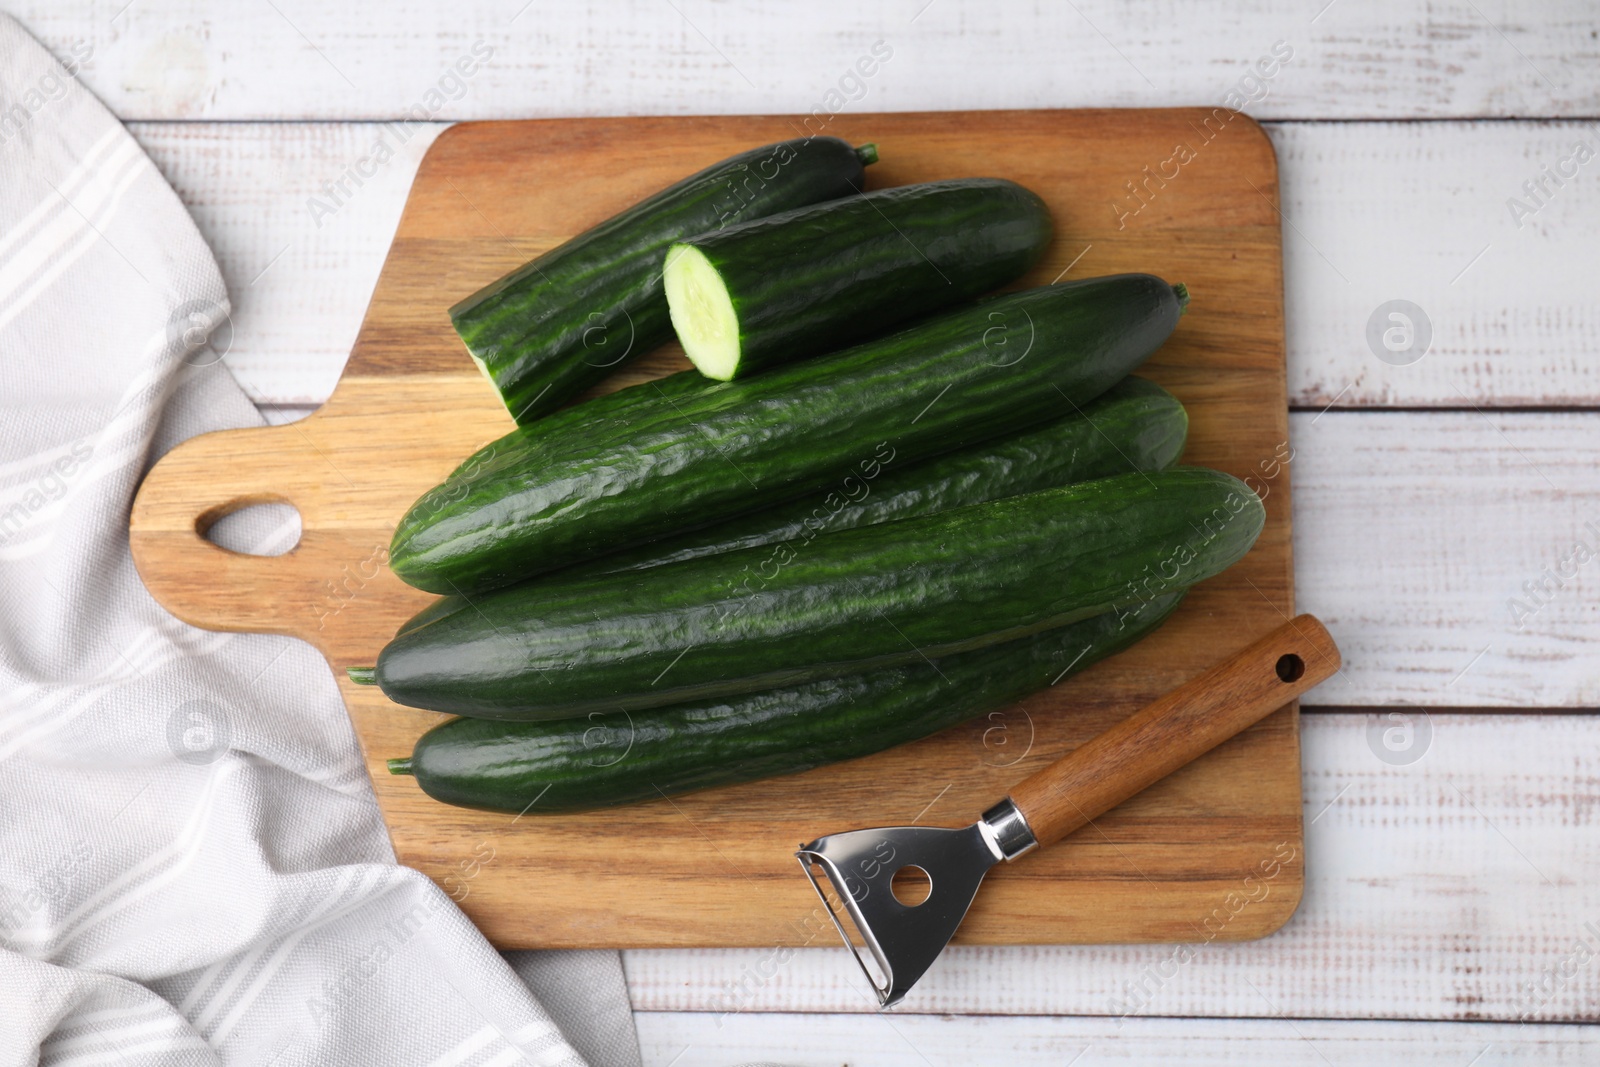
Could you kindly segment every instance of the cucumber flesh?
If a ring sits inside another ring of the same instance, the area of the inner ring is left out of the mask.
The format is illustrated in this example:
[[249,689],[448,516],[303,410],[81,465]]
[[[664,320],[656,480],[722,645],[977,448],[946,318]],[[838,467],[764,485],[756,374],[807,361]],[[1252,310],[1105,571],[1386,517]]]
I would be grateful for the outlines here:
[[678,244],[672,247],[667,256],[663,278],[674,330],[689,359],[704,376],[719,381],[731,380],[740,364],[739,319],[726,286],[711,261],[698,249],[691,245]]

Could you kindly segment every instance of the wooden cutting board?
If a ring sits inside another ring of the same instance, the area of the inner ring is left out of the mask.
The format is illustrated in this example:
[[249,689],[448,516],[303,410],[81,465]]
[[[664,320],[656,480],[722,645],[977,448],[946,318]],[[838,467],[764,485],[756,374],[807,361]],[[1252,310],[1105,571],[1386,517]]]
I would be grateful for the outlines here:
[[[443,133],[423,161],[343,378],[326,406],[297,425],[210,433],[177,446],[149,474],[131,512],[132,553],[151,592],[180,619],[207,629],[291,634],[319,647],[335,670],[400,861],[436,878],[499,947],[832,945],[835,936],[791,853],[803,839],[869,824],[965,825],[1016,781],[1293,615],[1280,232],[1275,155],[1263,131],[1246,117],[1195,109],[838,115],[825,132],[881,147],[871,186],[978,175],[1013,178],[1042,194],[1059,228],[1048,257],[1026,282],[1142,270],[1188,284],[1194,302],[1173,338],[1143,370],[1188,405],[1192,429],[1186,460],[1242,476],[1266,498],[1267,526],[1255,549],[1230,572],[1199,587],[1163,630],[1139,646],[1018,706],[879,756],[784,778],[587,815],[512,817],[439,805],[383,766],[443,716],[390,704],[377,689],[349,685],[342,668],[371,662],[396,627],[433,598],[402,585],[384,566],[392,528],[407,506],[471,451],[512,427],[452,331],[445,309],[484,284],[679,177],[744,148],[820,129],[818,118],[746,117],[553,120],[462,124]],[[1258,938],[1282,926],[1301,899],[1303,848],[1297,712],[1289,707],[1055,847],[994,871],[956,939],[962,943],[1189,942]],[[296,549],[277,558],[231,554],[201,537],[221,514],[268,500],[298,506],[305,530]],[[608,389],[686,367],[677,348],[652,353],[617,374]]]

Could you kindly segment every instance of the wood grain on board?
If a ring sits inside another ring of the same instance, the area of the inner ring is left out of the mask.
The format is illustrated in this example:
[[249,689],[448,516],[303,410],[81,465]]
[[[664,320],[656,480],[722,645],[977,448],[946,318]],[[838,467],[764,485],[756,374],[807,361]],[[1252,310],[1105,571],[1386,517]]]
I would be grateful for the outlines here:
[[[593,814],[566,817],[475,813],[438,804],[382,767],[442,716],[392,705],[375,690],[341,683],[399,859],[437,878],[501,947],[803,945],[832,935],[790,852],[817,833],[877,823],[965,823],[1019,779],[1280,622],[1293,611],[1286,439],[1281,260],[1274,152],[1260,128],[1242,116],[1205,139],[1205,110],[1196,110],[910,114],[838,118],[830,133],[879,143],[884,160],[869,172],[874,187],[982,173],[1016,179],[1042,193],[1056,215],[1058,240],[1028,282],[1050,282],[1092,244],[1097,274],[1139,269],[1188,283],[1195,300],[1174,338],[1144,370],[1183,399],[1192,414],[1188,459],[1247,477],[1266,495],[1267,527],[1256,547],[1235,569],[1197,589],[1167,627],[1137,648],[1004,713],[877,757],[775,780]],[[746,146],[792,136],[797,119],[745,117],[482,123],[447,130],[423,161],[343,378],[324,409],[290,426],[208,434],[177,447],[151,471],[132,512],[134,558],[153,593],[180,618],[203,627],[291,634],[316,644],[335,668],[370,662],[395,627],[432,598],[400,584],[383,565],[389,535],[402,511],[472,449],[510,428],[498,401],[464,356],[443,309],[500,274],[678,177]],[[1302,849],[1297,720],[1292,705],[1048,851],[994,873],[957,939],[972,944],[1191,940],[1214,928],[1216,940],[1254,939],[1280,927],[1299,901]],[[229,509],[277,499],[299,507],[305,532],[294,551],[279,557],[234,556],[202,539],[198,531]],[[1106,204],[1189,141],[1208,165],[1187,167],[1119,226]],[[1243,880],[1271,857],[1284,861],[1269,898],[1234,911]],[[683,366],[669,348],[616,374],[613,387]]]

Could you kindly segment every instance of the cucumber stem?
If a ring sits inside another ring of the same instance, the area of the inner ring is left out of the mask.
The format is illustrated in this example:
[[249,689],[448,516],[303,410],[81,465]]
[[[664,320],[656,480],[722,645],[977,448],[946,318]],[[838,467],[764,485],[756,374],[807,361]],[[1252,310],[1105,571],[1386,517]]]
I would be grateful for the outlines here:
[[386,761],[389,772],[393,775],[412,775],[412,760],[409,758],[395,758]]
[[1177,298],[1180,309],[1180,317],[1186,313],[1190,300],[1189,292],[1186,285],[1182,283],[1177,283],[1172,286],[1173,291]]
[[866,143],[856,148],[855,152],[863,166],[869,166],[877,162],[879,158],[878,149],[876,143]]
[[350,667],[345,671],[351,682],[360,685],[376,685],[375,667]]

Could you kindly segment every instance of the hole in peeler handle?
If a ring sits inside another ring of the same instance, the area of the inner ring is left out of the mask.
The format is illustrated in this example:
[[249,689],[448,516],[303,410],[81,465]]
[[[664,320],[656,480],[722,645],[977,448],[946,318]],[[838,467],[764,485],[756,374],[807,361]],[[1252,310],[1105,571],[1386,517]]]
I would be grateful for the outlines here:
[[1305,665],[1300,656],[1290,653],[1280,657],[1275,666],[1276,673],[1282,682],[1288,684],[1299,680],[1305,674]]
[[915,865],[907,865],[896,871],[891,880],[890,889],[893,896],[901,904],[908,907],[916,907],[925,902],[931,894],[931,880],[927,870]]
[[195,531],[199,536],[231,552],[248,555],[273,557],[286,554],[298,546],[302,531],[302,521],[298,509],[284,497],[273,494],[257,494],[240,497],[208,509],[195,518]]

